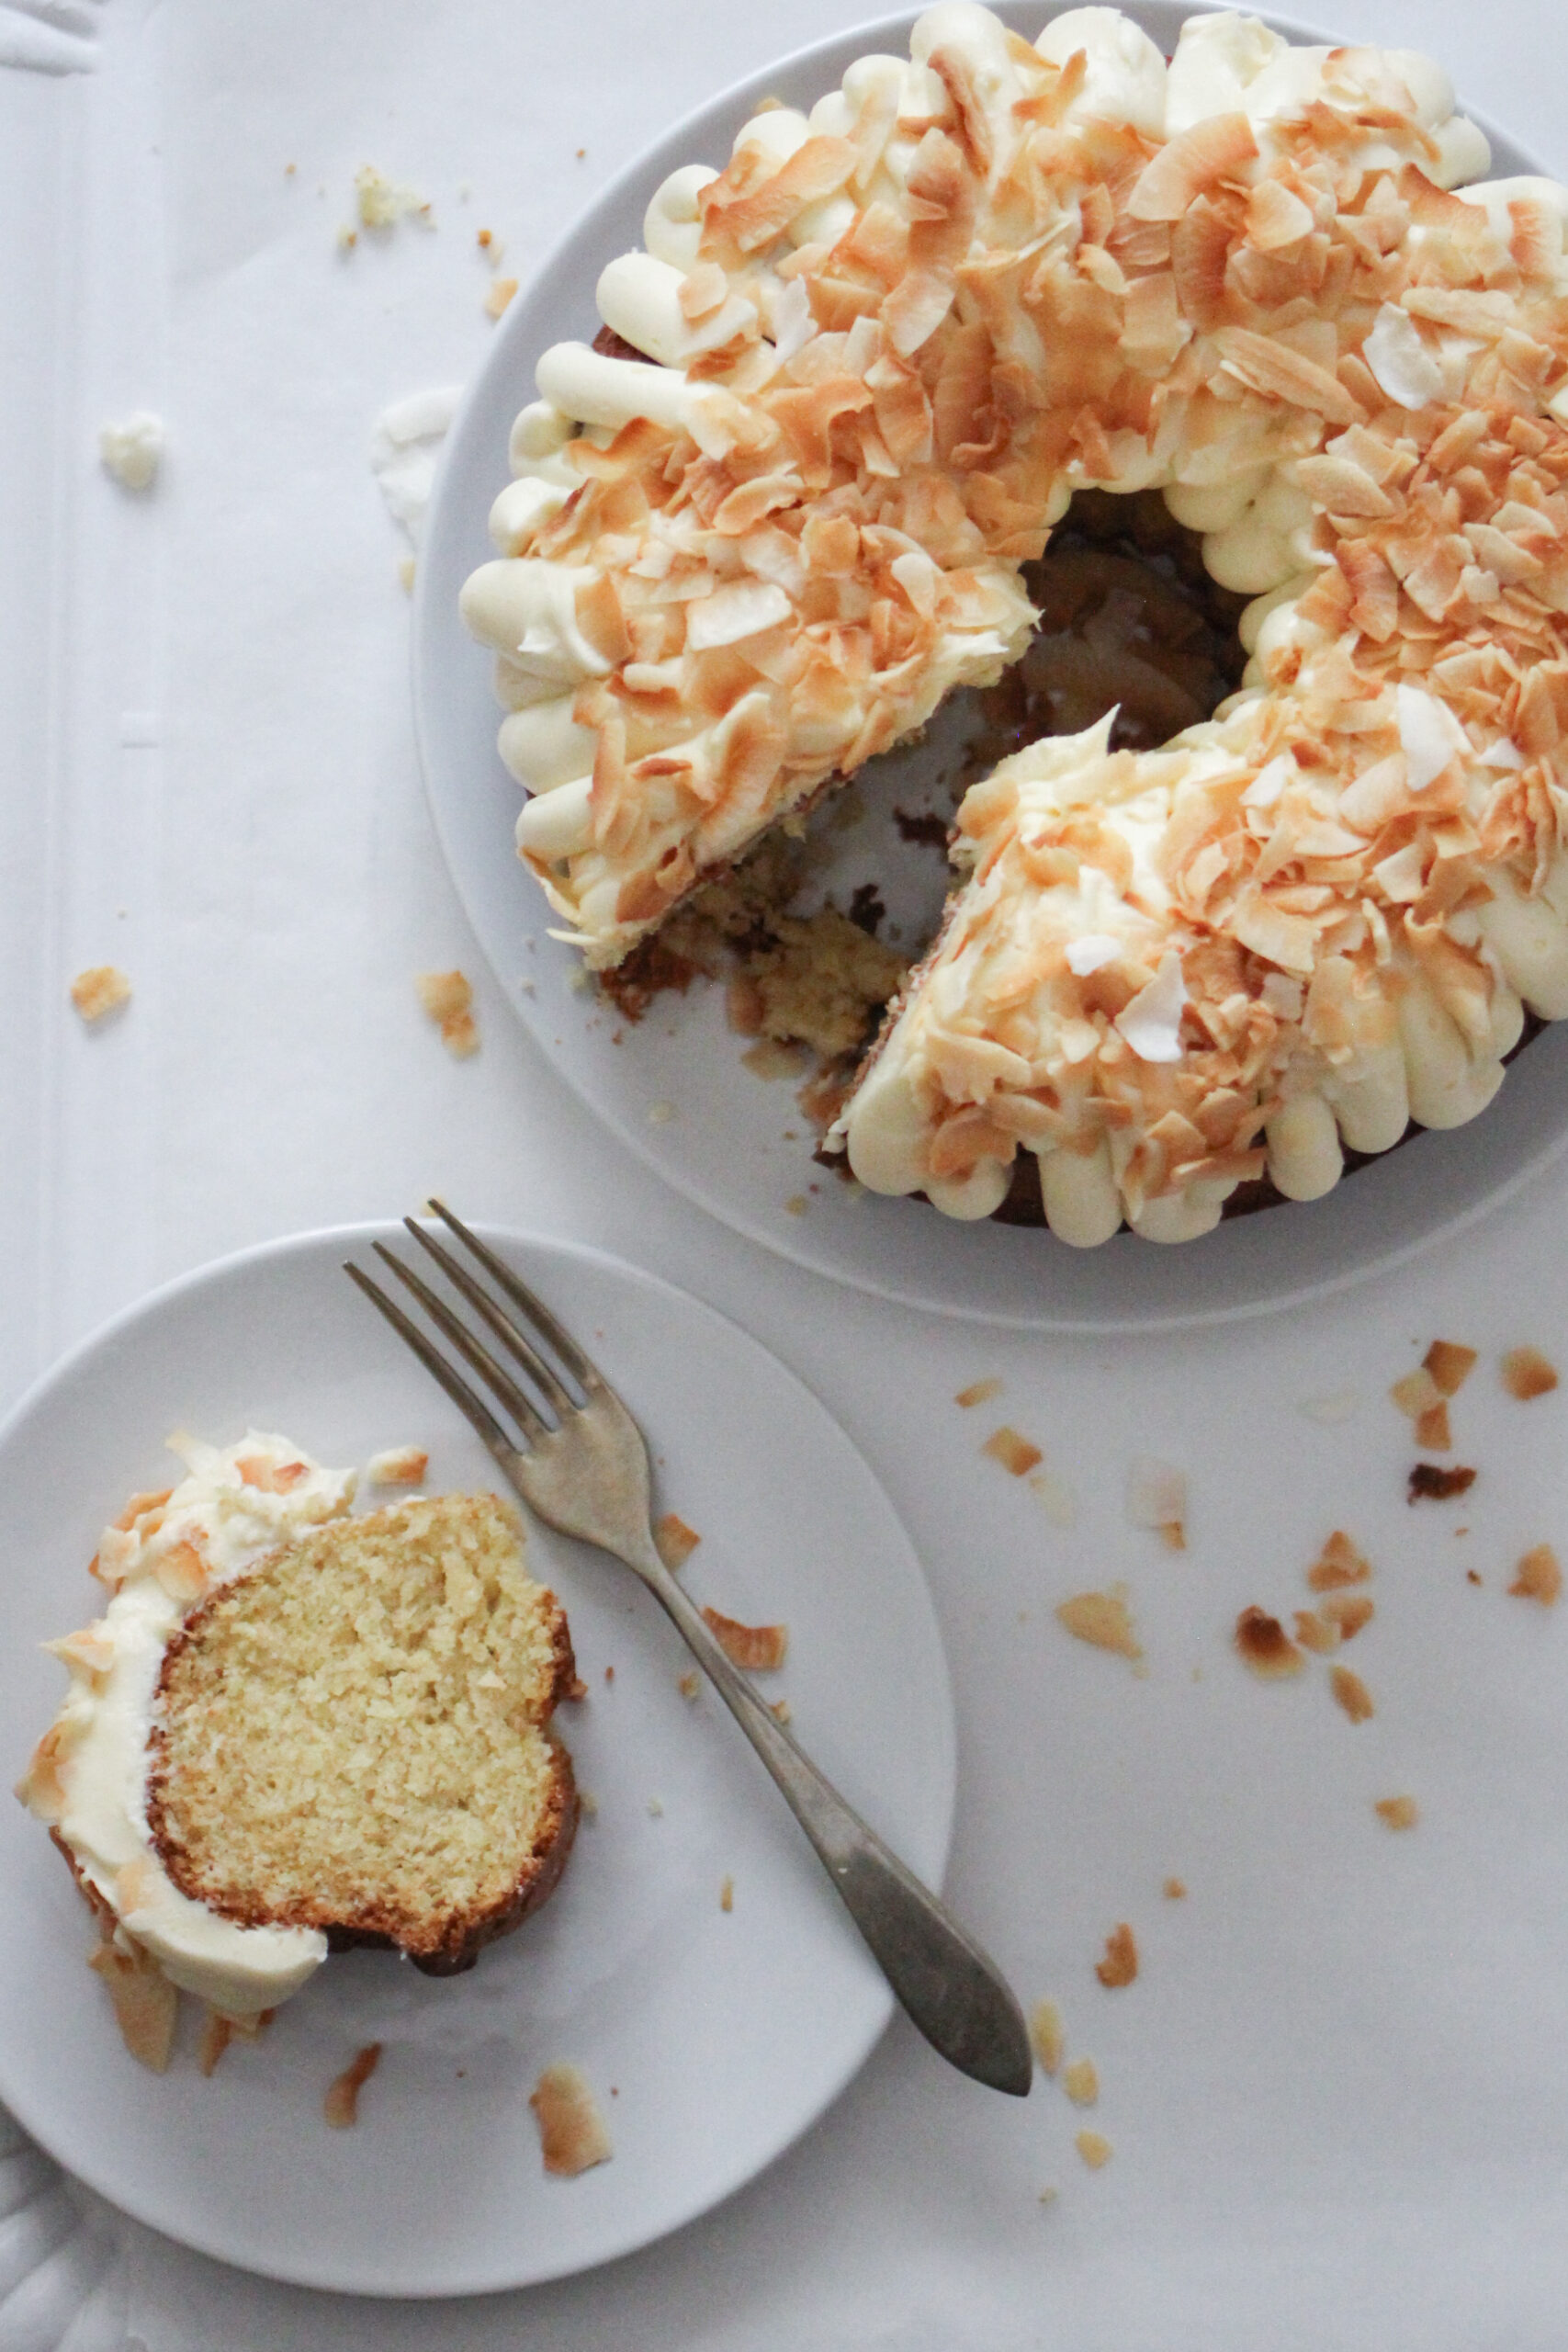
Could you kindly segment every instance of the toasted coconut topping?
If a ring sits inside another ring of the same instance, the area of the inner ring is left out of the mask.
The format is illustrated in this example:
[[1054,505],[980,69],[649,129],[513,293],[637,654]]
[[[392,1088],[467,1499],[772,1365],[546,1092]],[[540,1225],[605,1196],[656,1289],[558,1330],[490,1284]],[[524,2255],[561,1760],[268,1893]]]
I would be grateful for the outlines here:
[[169,2064],[177,2018],[177,1992],[152,1957],[120,1931],[112,1940],[102,1940],[91,1955],[88,1963],[106,1982],[122,2038],[130,2055],[154,2073],[164,2074]]
[[657,1547],[663,1564],[673,1572],[681,1568],[701,1542],[701,1535],[672,1511],[665,1512],[655,1523],[653,1531]]
[[1553,1605],[1561,1594],[1562,1580],[1561,1566],[1551,1546],[1543,1544],[1533,1547],[1518,1560],[1513,1582],[1506,1588],[1512,1596],[1529,1598],[1544,1606]]
[[1559,1385],[1559,1374],[1547,1357],[1537,1347],[1526,1346],[1509,1351],[1502,1360],[1503,1384],[1508,1394],[1519,1401],[1529,1401],[1554,1390]]
[[362,2046],[348,2065],[330,2085],[323,2100],[323,2117],[328,2125],[335,2129],[352,2128],[357,2121],[359,2093],[378,2066],[383,2046],[378,2041]]
[[1123,1922],[1116,1926],[1108,1936],[1103,1956],[1096,1964],[1095,1973],[1100,1984],[1110,1989],[1119,1989],[1134,1982],[1138,1973],[1138,1957],[1134,1935],[1129,1924]]
[[1335,1701],[1353,1724],[1359,1724],[1371,1718],[1375,1711],[1371,1696],[1359,1676],[1347,1668],[1337,1666],[1330,1669],[1330,1685]]
[[1127,1225],[1154,1240],[1207,1232],[1234,1188],[1266,1172],[1292,1198],[1327,1192],[1344,1158],[1475,1116],[1494,1094],[1525,1015],[1568,1012],[1568,270],[1551,204],[1511,182],[1459,198],[1444,183],[1485,164],[1472,125],[1426,119],[1407,61],[1368,49],[1298,50],[1247,20],[1195,18],[1168,68],[1129,23],[1139,97],[1109,104],[1084,50],[1060,64],[974,7],[922,18],[912,62],[874,58],[775,136],[750,135],[694,198],[683,174],[649,209],[650,251],[605,271],[600,301],[633,361],[564,344],[545,354],[491,524],[500,556],[467,584],[468,624],[499,654],[502,756],[529,792],[518,847],[591,965],[610,967],[737,850],[925,721],[953,685],[990,682],[1024,649],[1033,616],[1020,580],[1077,488],[1163,489],[1222,583],[1251,594],[1244,690],[1161,752],[1111,755],[1104,732],[1022,751],[967,795],[952,852],[963,880],[952,916],[831,1134],[864,1183],[974,1218],[999,1205],[1020,1148],[1036,1155],[1047,1223],[1084,1247]]
[[545,2172],[570,2177],[611,2159],[613,2146],[590,2085],[579,2067],[569,2064],[556,2064],[544,2070],[528,2099],[538,2123]]
[[1138,1662],[1143,1657],[1123,1589],[1115,1589],[1107,1592],[1088,1591],[1072,1597],[1059,1604],[1055,1613],[1066,1629],[1077,1639]]
[[72,982],[70,991],[72,1002],[85,1022],[92,1024],[129,1001],[131,991],[130,980],[123,971],[110,965],[85,969]]
[[705,1605],[700,1612],[731,1663],[746,1672],[774,1671],[782,1667],[787,1655],[788,1631],[784,1624],[750,1625],[728,1617]]
[[996,1461],[1014,1477],[1023,1477],[1043,1460],[1043,1451],[1010,1426],[1004,1425],[996,1430],[982,1444],[980,1451]]

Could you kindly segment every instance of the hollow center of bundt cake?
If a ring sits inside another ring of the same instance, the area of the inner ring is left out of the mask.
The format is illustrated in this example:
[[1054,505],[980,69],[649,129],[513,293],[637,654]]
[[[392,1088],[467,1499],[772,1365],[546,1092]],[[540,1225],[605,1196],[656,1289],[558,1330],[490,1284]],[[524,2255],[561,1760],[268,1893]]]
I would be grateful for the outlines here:
[[[1082,732],[1115,707],[1114,748],[1149,750],[1209,716],[1240,684],[1246,659],[1236,628],[1247,598],[1219,587],[1204,571],[1200,537],[1176,522],[1158,491],[1127,493],[1079,492],[1040,560],[1025,568],[1025,586],[1042,618],[1022,657],[993,689],[959,689],[941,727],[943,746],[899,747],[865,763],[849,795],[829,797],[799,841],[775,830],[733,871],[705,885],[598,985],[633,1022],[667,989],[685,989],[697,974],[727,976],[730,1025],[754,1040],[753,1065],[762,1076],[785,1074],[765,1058],[773,1049],[799,1049],[798,1075],[816,1059],[800,1106],[819,1131],[830,1123],[890,1000],[936,933],[945,896],[947,835],[964,791],[1010,754],[1041,737]],[[859,881],[820,904],[823,861],[840,868],[863,860]],[[933,887],[910,894],[908,870],[924,856]],[[906,921],[885,925],[885,898],[902,897]],[[909,921],[910,899],[924,895],[924,913]]]
[[468,1926],[503,1912],[560,1826],[563,1760],[544,1726],[571,1660],[559,1608],[525,1573],[513,1521],[492,1497],[452,1497],[415,1502],[313,1532],[215,1594],[188,1622],[164,1659],[149,1776],[149,1820],[166,1868],[182,1892],[243,1923],[310,1926],[386,1937],[414,1955],[456,1950]]

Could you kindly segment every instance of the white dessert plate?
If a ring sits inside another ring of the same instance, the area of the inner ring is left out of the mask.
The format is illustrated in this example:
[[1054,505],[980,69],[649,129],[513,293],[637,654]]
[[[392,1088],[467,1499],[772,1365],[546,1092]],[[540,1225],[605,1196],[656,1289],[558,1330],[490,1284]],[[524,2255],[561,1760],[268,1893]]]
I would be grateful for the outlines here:
[[[94,1927],[44,1829],[15,1804],[0,1808],[0,2097],[47,2150],[126,2211],[199,2250],[276,2278],[337,2290],[431,2297],[514,2287],[602,2264],[681,2225],[749,2180],[807,2129],[857,2071],[891,2015],[891,1996],[789,1815],[716,1698],[680,1691],[690,1657],[643,1589],[604,1556],[535,1528],[530,1561],[565,1601],[588,1697],[558,1719],[594,1805],[555,1898],[463,1977],[436,1983],[382,1952],[333,1958],[257,2043],[231,2045],[209,2080],[197,2071],[193,2002],[168,2074],[155,2078],[125,2052],[100,1981],[86,1967]],[[660,1499],[702,1534],[683,1576],[694,1595],[743,1620],[785,1620],[791,1653],[776,1684],[810,1753],[929,1883],[941,1880],[953,1816],[954,1739],[945,1659],[921,1571],[884,1492],[823,1407],[760,1345],[710,1309],[633,1268],[583,1249],[491,1234],[576,1330],[641,1419],[656,1459]],[[8,1581],[0,1707],[15,1773],[59,1704],[62,1672],[38,1645],[91,1617],[102,1598],[85,1565],[127,1494],[178,1475],[161,1441],[178,1424],[225,1442],[251,1425],[283,1432],[332,1464],[359,1464],[389,1443],[429,1448],[428,1490],[495,1486],[495,1469],[462,1420],[339,1270],[390,1227],[365,1226],[286,1240],[193,1273],[108,1325],[44,1381],[0,1432],[0,1519]],[[542,2069],[561,2060],[582,2067],[608,2120],[614,2159],[574,2180],[545,2177],[528,2095]],[[353,2130],[328,2129],[322,2095],[363,2044],[384,2048]]]
[[[730,1226],[799,1264],[882,1295],[948,1313],[1030,1327],[1106,1330],[1150,1329],[1255,1314],[1337,1287],[1454,1231],[1549,1159],[1568,1135],[1568,1033],[1550,1030],[1529,1050],[1485,1115],[1454,1133],[1421,1136],[1315,1204],[1228,1222],[1207,1238],[1167,1250],[1122,1236],[1099,1250],[1075,1251],[1037,1232],[954,1223],[917,1202],[863,1199],[811,1162],[811,1134],[788,1082],[762,1082],[745,1067],[716,987],[662,998],[636,1029],[582,988],[576,953],[547,937],[548,909],[512,847],[520,793],[496,753],[491,657],[466,636],[457,610],[466,575],[492,553],[485,526],[491,500],[509,476],[505,448],[514,413],[534,395],[534,363],[549,344],[595,333],[594,283],[605,261],[640,243],[647,199],[671,169],[695,160],[723,165],[735,132],[765,96],[808,107],[860,54],[907,50],[913,14],[889,17],[798,53],[724,94],[680,124],[612,183],[508,312],[450,435],[419,564],[414,629],[415,717],[433,816],[458,890],[498,982],[545,1054],[608,1128],[683,1193]],[[959,748],[951,718],[919,746],[872,764],[855,787],[867,814],[847,829],[826,808],[816,830],[824,853],[818,881],[845,908],[855,885],[873,879],[909,939],[930,929],[944,884],[941,857],[901,840],[891,812],[948,806],[942,790]],[[1168,52],[1190,8],[1183,0],[1148,0],[1129,9]],[[1541,168],[1491,127],[1496,174]],[[997,13],[1032,38],[1052,10],[1004,4]]]

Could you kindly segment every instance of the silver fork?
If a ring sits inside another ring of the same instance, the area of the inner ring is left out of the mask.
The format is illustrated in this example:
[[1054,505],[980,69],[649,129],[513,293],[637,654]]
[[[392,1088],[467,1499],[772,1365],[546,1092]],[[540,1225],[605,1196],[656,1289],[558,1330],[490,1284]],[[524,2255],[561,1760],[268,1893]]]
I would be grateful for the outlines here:
[[651,1529],[651,1474],[642,1431],[616,1393],[552,1313],[495,1253],[437,1200],[429,1206],[528,1327],[526,1332],[450,1250],[409,1217],[406,1229],[533,1385],[532,1396],[429,1284],[378,1241],[373,1249],[522,1433],[514,1439],[445,1353],[366,1272],[350,1261],[344,1268],[464,1414],[512,1485],[546,1523],[613,1555],[640,1577],[673,1622],[782,1792],[903,2007],[934,2049],[960,2071],[997,2089],[1024,2097],[1031,2087],[1033,2059],[1018,2002],[987,1953],[828,1782],[734,1665],[660,1555]]

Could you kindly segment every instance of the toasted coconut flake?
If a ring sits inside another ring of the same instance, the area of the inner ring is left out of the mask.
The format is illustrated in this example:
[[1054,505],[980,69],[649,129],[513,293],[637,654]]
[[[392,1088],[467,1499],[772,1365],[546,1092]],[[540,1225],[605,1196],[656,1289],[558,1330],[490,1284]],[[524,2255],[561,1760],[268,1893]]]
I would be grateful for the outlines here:
[[1359,403],[1333,373],[1286,345],[1240,326],[1219,328],[1214,338],[1225,371],[1248,389],[1344,425],[1355,423],[1363,415]]
[[1111,2161],[1113,2152],[1112,2143],[1102,2134],[1096,2131],[1086,2129],[1077,2133],[1075,2143],[1084,2164],[1091,2170],[1100,2169]]
[[1444,705],[1419,688],[1400,683],[1395,691],[1400,744],[1405,757],[1409,789],[1415,792],[1424,791],[1446,769],[1457,753],[1469,752],[1468,739]]
[[1177,1466],[1152,1457],[1136,1457],[1130,1466],[1126,1512],[1132,1524],[1158,1532],[1171,1550],[1186,1549],[1187,1485],[1185,1473]]
[[1330,1669],[1330,1684],[1334,1700],[1353,1724],[1359,1724],[1370,1719],[1375,1712],[1374,1703],[1364,1683],[1353,1671],[1340,1665]]
[[613,2146],[591,2087],[581,2070],[572,2064],[559,2063],[544,2069],[528,2101],[538,2121],[544,2170],[548,2174],[572,2177],[612,2158]]
[[91,1955],[88,1964],[107,1984],[124,2043],[132,2058],[154,2073],[163,2074],[169,2064],[177,2016],[177,1991],[164,1974],[153,1959],[120,1931],[114,1941],[102,1941]]
[[1407,1500],[1412,1504],[1423,1499],[1448,1500],[1466,1493],[1474,1483],[1477,1474],[1475,1468],[1461,1466],[1445,1467],[1427,1463],[1418,1463],[1409,1471],[1407,1482]]
[[1529,1401],[1553,1391],[1560,1385],[1557,1370],[1540,1350],[1533,1346],[1524,1346],[1506,1351],[1502,1360],[1502,1380],[1506,1392],[1518,1401]]
[[1285,1632],[1280,1621],[1254,1605],[1245,1608],[1237,1617],[1233,1638],[1237,1654],[1253,1673],[1264,1679],[1280,1679],[1301,1673],[1306,1662],[1303,1653]]
[[734,1620],[705,1605],[700,1612],[731,1663],[745,1672],[775,1671],[784,1664],[788,1646],[788,1630],[785,1624],[750,1625]]
[[157,1581],[171,1599],[184,1605],[200,1599],[208,1588],[208,1567],[203,1556],[191,1542],[183,1540],[159,1554],[154,1564],[154,1574]]
[[1359,1594],[1335,1594],[1324,1601],[1321,1613],[1337,1627],[1342,1640],[1348,1642],[1371,1620],[1375,1612],[1375,1604],[1370,1596]]
[[1506,1588],[1512,1596],[1528,1598],[1544,1606],[1553,1605],[1561,1594],[1562,1580],[1561,1566],[1551,1545],[1542,1544],[1533,1547],[1517,1561],[1514,1581]]
[[1179,952],[1172,947],[1162,956],[1155,977],[1131,1001],[1116,1017],[1115,1026],[1140,1060],[1156,1064],[1180,1061],[1182,1054],[1180,1030],[1183,1010],[1189,1001]]
[[1004,1384],[998,1376],[987,1376],[970,1385],[955,1394],[954,1402],[960,1408],[968,1409],[990,1400],[1001,1392]]
[[1255,185],[1248,197],[1246,218],[1247,238],[1259,252],[1275,253],[1299,243],[1314,230],[1314,217],[1307,206],[1278,180],[1267,179]]
[[1256,136],[1245,113],[1209,116],[1161,146],[1145,167],[1129,198],[1126,209],[1133,220],[1178,222],[1201,195],[1258,154]]
[[1130,1925],[1124,1922],[1117,1925],[1107,1937],[1103,1957],[1096,1963],[1095,1973],[1100,1984],[1110,1989],[1120,1989],[1133,1983],[1138,1974],[1138,1956],[1134,1936]]
[[1453,1442],[1447,1403],[1441,1400],[1416,1416],[1414,1426],[1416,1442],[1427,1451],[1439,1452],[1451,1450]]
[[1310,1610],[1297,1610],[1293,1614],[1295,1638],[1303,1647],[1319,1655],[1325,1655],[1338,1646],[1340,1635],[1338,1627],[1324,1613]]
[[1068,2063],[1063,2074],[1064,2089],[1074,2104],[1081,2108],[1089,2108],[1097,2103],[1099,2092],[1098,2075],[1094,2062],[1086,2056]]
[[266,1456],[245,1455],[238,1458],[236,1465],[242,1483],[260,1492],[279,1496],[290,1492],[309,1476],[309,1464],[299,1460],[278,1463]]
[[1065,2054],[1065,2030],[1059,2007],[1053,1999],[1042,1999],[1033,2005],[1029,2017],[1030,2040],[1035,2056],[1043,2071],[1049,2076],[1055,2076]]
[[671,1510],[661,1515],[655,1523],[653,1531],[660,1559],[671,1572],[679,1571],[702,1540],[699,1532],[692,1528]]
[[323,2099],[324,2120],[333,2129],[350,2129],[358,2121],[358,2103],[360,2092],[378,2067],[382,2051],[381,2042],[376,2041],[361,2046],[348,2065],[330,2085]]
[[1036,1467],[1043,1459],[1043,1452],[1009,1425],[998,1428],[983,1443],[979,1451],[997,1462],[1014,1477],[1022,1477]]
[[1058,1604],[1055,1614],[1067,1632],[1082,1642],[1139,1662],[1143,1657],[1122,1587],[1105,1591],[1088,1591],[1073,1596]]
[[130,983],[123,971],[111,965],[84,969],[71,983],[70,993],[72,1003],[85,1023],[95,1023],[128,1001],[131,994]]
[[233,2021],[207,2004],[197,2048],[197,2067],[203,2077],[210,2078],[234,2034]]
[[1424,1367],[1430,1374],[1441,1396],[1449,1399],[1458,1393],[1478,1360],[1478,1351],[1458,1343],[1438,1340],[1433,1341],[1423,1360]]
[[412,1445],[384,1450],[370,1457],[367,1469],[367,1482],[376,1486],[413,1487],[422,1484],[427,1473],[429,1457],[426,1450]]
[[1400,1411],[1413,1420],[1440,1406],[1445,1398],[1427,1365],[1424,1364],[1393,1385],[1389,1392],[1390,1398]]
[[1362,357],[1382,390],[1398,407],[1414,413],[1442,398],[1443,378],[1439,365],[1425,345],[1412,319],[1397,304],[1383,303],[1362,346]]

